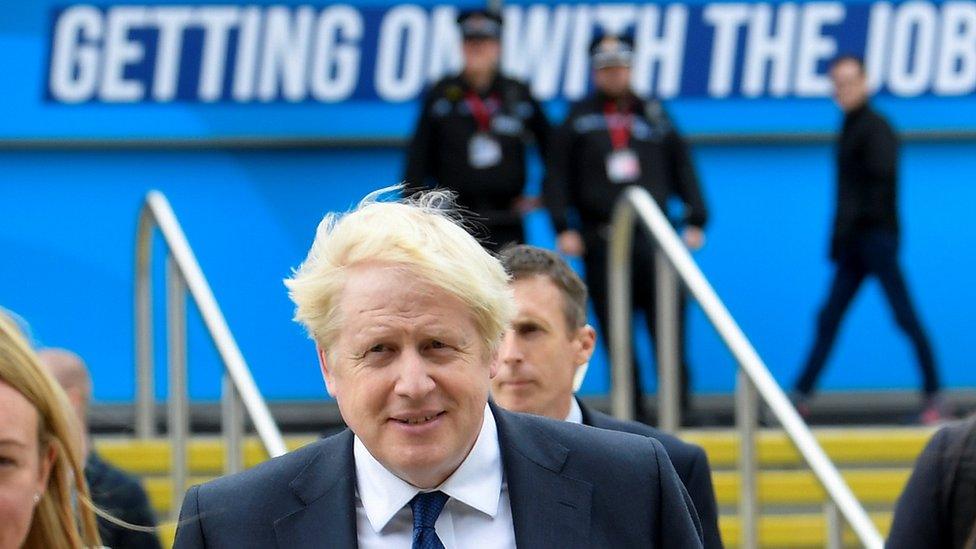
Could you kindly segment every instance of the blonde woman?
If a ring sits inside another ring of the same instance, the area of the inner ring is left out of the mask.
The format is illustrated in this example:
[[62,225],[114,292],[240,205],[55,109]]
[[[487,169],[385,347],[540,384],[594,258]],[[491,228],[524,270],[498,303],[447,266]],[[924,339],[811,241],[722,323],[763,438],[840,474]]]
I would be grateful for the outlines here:
[[39,549],[69,549],[100,546],[94,513],[85,484],[76,423],[70,419],[70,409],[63,391],[41,366],[22,335],[8,317],[0,313],[0,549],[34,548]]

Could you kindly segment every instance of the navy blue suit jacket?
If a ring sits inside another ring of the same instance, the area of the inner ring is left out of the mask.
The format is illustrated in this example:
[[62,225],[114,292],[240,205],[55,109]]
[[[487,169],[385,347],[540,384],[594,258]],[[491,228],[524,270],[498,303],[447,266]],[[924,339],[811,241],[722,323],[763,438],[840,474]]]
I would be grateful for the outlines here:
[[599,428],[636,434],[653,438],[663,445],[680,479],[690,496],[700,520],[703,532],[704,546],[708,549],[722,549],[722,544],[718,523],[718,509],[707,456],[701,447],[683,441],[674,436],[639,422],[620,420],[587,407],[580,402],[583,420],[583,424]]
[[[651,547],[684,548],[702,547],[700,526],[687,495],[661,444],[650,438],[574,425],[539,417],[510,413],[492,405],[512,511],[515,539],[519,548],[646,548]],[[347,430],[249,470],[191,488],[184,499],[175,548],[353,548],[357,546],[353,433]]]

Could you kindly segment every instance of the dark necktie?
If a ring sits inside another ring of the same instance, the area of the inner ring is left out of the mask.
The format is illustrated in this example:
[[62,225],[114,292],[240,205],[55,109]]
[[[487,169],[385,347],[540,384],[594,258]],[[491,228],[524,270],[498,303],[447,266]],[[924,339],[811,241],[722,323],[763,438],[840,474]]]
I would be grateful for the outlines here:
[[413,534],[412,549],[444,549],[444,546],[436,533],[434,526],[449,497],[441,491],[419,493],[409,502],[413,513]]

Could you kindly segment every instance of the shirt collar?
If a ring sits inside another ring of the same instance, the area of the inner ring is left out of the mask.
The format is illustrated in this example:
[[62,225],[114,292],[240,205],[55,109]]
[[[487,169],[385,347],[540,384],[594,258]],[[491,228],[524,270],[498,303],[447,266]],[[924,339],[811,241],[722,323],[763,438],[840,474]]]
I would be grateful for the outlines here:
[[582,424],[583,420],[581,407],[574,396],[571,400],[570,408],[565,421],[576,424]]
[[[496,424],[490,409],[486,404],[481,430],[475,443],[468,455],[451,476],[435,489],[493,518],[497,515],[502,486],[503,476]],[[393,517],[418,493],[423,491],[396,476],[375,459],[357,436],[354,440],[354,454],[357,482],[357,493],[371,526],[376,533],[380,533]]]

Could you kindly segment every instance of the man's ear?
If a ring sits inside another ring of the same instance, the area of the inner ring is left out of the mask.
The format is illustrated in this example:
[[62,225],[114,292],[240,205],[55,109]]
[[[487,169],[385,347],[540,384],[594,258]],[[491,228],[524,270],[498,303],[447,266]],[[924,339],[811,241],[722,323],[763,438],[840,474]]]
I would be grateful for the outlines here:
[[595,349],[596,337],[596,332],[594,328],[587,324],[576,331],[574,342],[575,353],[574,362],[577,367],[589,362],[592,355]]
[[331,367],[327,357],[327,353],[320,345],[316,344],[316,349],[322,375],[329,395],[335,398],[334,387],[334,379],[332,374]]

